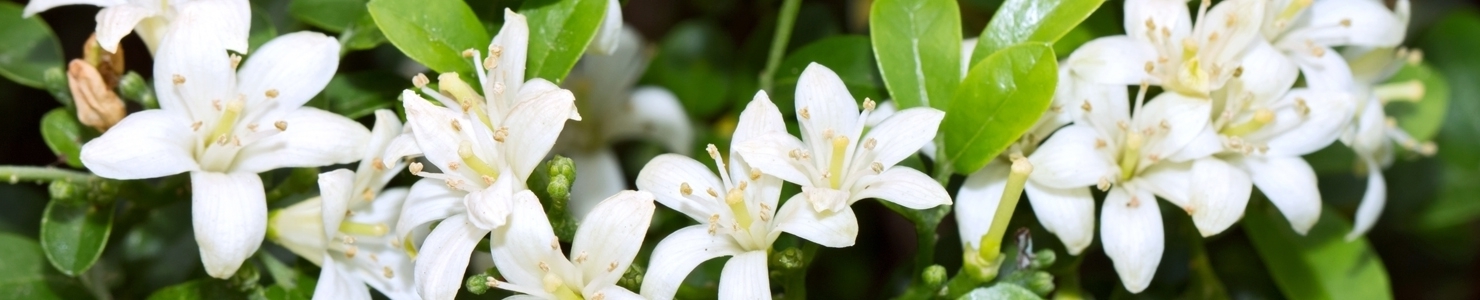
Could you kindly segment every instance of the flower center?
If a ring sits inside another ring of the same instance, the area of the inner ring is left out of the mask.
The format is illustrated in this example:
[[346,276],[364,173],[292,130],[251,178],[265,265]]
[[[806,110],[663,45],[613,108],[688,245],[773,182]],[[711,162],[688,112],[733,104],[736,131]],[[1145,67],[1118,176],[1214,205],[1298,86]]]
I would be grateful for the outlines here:
[[1124,140],[1125,144],[1122,149],[1121,156],[1117,162],[1121,170],[1121,181],[1127,180],[1134,176],[1139,163],[1139,159],[1142,148],[1145,142],[1145,136],[1134,130],[1129,130]]
[[[557,300],[583,300],[584,298],[570,287],[558,276],[555,273],[546,271],[542,279],[543,287],[545,291],[554,295]],[[548,266],[542,262],[541,265],[542,269],[548,270]]]
[[849,142],[847,136],[838,135],[831,139],[832,150],[828,173],[833,175],[828,178],[830,184],[833,189],[839,189],[841,184],[842,174],[845,174],[843,170],[846,152]]

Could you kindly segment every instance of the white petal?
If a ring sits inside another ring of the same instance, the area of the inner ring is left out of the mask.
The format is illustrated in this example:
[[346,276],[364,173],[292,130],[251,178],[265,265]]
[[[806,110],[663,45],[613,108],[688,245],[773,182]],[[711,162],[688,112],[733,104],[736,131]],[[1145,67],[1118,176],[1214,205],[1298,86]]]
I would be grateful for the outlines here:
[[[1339,91],[1347,91],[1353,89],[1355,84],[1349,67],[1344,59],[1329,47],[1319,46],[1322,52],[1328,54],[1317,56],[1311,53],[1309,47],[1302,43],[1296,51],[1289,51],[1292,57],[1304,76],[1307,87],[1314,90]],[[1283,47],[1291,47],[1286,45],[1276,45]]]
[[1190,192],[1189,206],[1194,210],[1191,212],[1193,220],[1200,233],[1205,237],[1220,233],[1235,223],[1242,217],[1252,190],[1252,183],[1249,174],[1220,159],[1210,157],[1193,161],[1191,184],[1194,188]]
[[652,299],[672,299],[679,287],[692,270],[701,263],[717,257],[737,254],[743,252],[728,235],[712,235],[708,233],[706,225],[693,225],[679,230],[666,237],[655,246],[651,257],[660,259],[652,259],[644,276],[641,292],[643,296]]
[[[1289,115],[1290,111],[1282,111],[1283,115],[1278,113],[1275,122],[1293,123],[1300,122],[1266,141],[1269,151],[1261,151],[1262,154],[1270,156],[1297,156],[1312,153],[1328,146],[1336,141],[1352,120],[1357,99],[1353,99],[1350,94],[1342,91],[1295,89],[1286,95],[1282,101],[1286,103],[1304,102],[1309,111],[1305,114],[1296,113],[1300,118],[1296,120],[1281,117]],[[1282,125],[1273,123],[1269,126]],[[1380,113],[1382,109],[1375,109]]]
[[721,275],[719,287],[719,300],[738,300],[771,299],[771,294],[767,264],[767,255],[765,251],[751,251],[734,255],[724,266]]
[[635,183],[639,189],[653,194],[658,202],[695,220],[702,222],[707,221],[710,216],[728,208],[719,206],[718,201],[697,201],[683,194],[681,187],[687,183],[691,194],[700,195],[708,190],[723,191],[724,187],[719,177],[698,161],[681,155],[671,154],[662,154],[652,159],[639,173]]
[[[314,108],[304,107],[293,111],[284,116],[282,121],[287,123],[287,130],[247,145],[242,149],[232,167],[234,171],[255,173],[285,167],[312,167],[353,162],[359,160],[364,156],[365,146],[370,137],[370,132],[357,122],[336,114]],[[276,130],[274,127],[260,130]]]
[[474,248],[490,232],[477,228],[468,221],[466,215],[455,215],[445,220],[432,230],[420,250],[414,266],[415,271],[414,275],[419,294],[425,299],[451,299],[463,285],[465,271]]
[[176,21],[177,26],[171,26],[155,55],[154,76],[154,85],[160,107],[165,110],[180,113],[195,121],[214,120],[219,114],[212,106],[213,100],[229,101],[236,98],[237,77],[226,51],[217,43],[213,42],[219,33],[210,31],[201,24],[209,22],[190,15],[180,14]]
[[1404,40],[1407,21],[1390,9],[1381,1],[1314,1],[1308,9],[1310,18],[1308,27],[1288,34],[1315,40],[1321,44],[1333,46],[1346,45],[1382,47],[1396,46]]
[[618,141],[629,138],[639,138],[660,142],[667,150],[684,154],[688,153],[693,140],[693,129],[682,105],[674,94],[661,87],[642,87],[632,92],[630,102],[613,112],[596,112],[607,115],[610,122],[602,126],[609,141]]
[[467,213],[469,223],[480,229],[491,230],[501,227],[507,223],[510,212],[509,203],[512,197],[514,188],[512,180],[498,180],[491,186],[470,194],[463,198]]
[[1096,185],[1102,177],[1119,175],[1118,168],[1107,154],[1096,150],[1097,141],[1102,140],[1089,125],[1073,124],[1061,129],[1041,145],[1028,159],[1035,169],[1030,175],[1030,179],[1045,186],[1057,188],[1070,188]]
[[745,109],[741,112],[737,126],[732,134],[732,145],[738,145],[749,139],[771,133],[786,133],[786,124],[777,106],[772,102],[764,90],[757,92],[751,101],[747,104]]
[[586,281],[586,294],[595,293],[594,289],[616,284],[632,263],[642,246],[644,238],[651,222],[655,207],[653,203],[654,195],[648,192],[636,191],[622,191],[598,203],[591,215],[587,215],[575,234],[570,253],[572,257],[586,256],[586,260],[577,263]]
[[827,247],[838,248],[849,247],[854,245],[858,231],[857,217],[851,208],[846,207],[836,212],[821,212],[811,208],[800,193],[784,203],[776,215],[776,226],[775,230],[790,233],[804,239]]
[[1266,41],[1261,39],[1256,41],[1243,57],[1240,66],[1242,70],[1241,76],[1231,79],[1231,83],[1236,82],[1241,89],[1253,94],[1254,101],[1267,103],[1277,100],[1293,86],[1299,74],[1299,69],[1288,57]]
[[1198,55],[1203,59],[1203,63],[1213,65],[1225,65],[1237,63],[1240,57],[1256,39],[1261,38],[1260,31],[1265,11],[1265,0],[1235,0],[1233,1],[1223,1],[1206,12],[1205,19],[1198,19],[1199,25],[1194,38],[1200,41],[1206,41],[1207,47],[1200,49]]
[[514,107],[503,124],[508,130],[507,143],[501,143],[505,150],[506,159],[520,182],[524,181],[534,169],[545,157],[553,146],[561,131],[565,126],[567,117],[574,107],[574,95],[568,90],[559,89],[543,93],[522,102]]
[[[1118,145],[1123,138],[1125,131],[1118,128],[1118,124],[1131,121],[1129,94],[1124,85],[1098,83],[1080,76],[1071,74],[1062,76],[1058,85],[1066,87],[1062,89],[1056,87],[1054,105],[1060,105],[1061,110],[1065,110],[1068,119],[1077,122],[1082,122],[1096,130],[1102,138],[1106,138],[1113,145]],[[1069,72],[1061,72],[1062,75]]]
[[192,153],[194,139],[189,129],[189,122],[173,112],[161,110],[145,110],[129,115],[101,136],[90,141],[83,146],[80,156],[83,164],[93,173],[106,178],[128,180],[160,177],[199,169]]
[[1142,188],[1186,210],[1191,204],[1190,200],[1192,192],[1195,186],[1191,184],[1193,162],[1164,162],[1153,165],[1139,172],[1134,181],[1136,188]]
[[381,156],[383,165],[390,166],[396,165],[405,158],[412,157],[418,157],[424,155],[413,134],[410,130],[412,126],[406,126],[403,132],[395,137],[385,148]]
[[[838,134],[852,135],[859,115],[857,102],[851,95],[837,74],[828,68],[819,64],[811,63],[803,71],[798,80],[796,91],[795,104],[804,141],[811,145],[831,145],[823,136],[825,131],[831,130]],[[814,150],[812,155],[820,161],[828,161],[831,152],[829,147],[827,151]]]
[[1100,224],[1104,250],[1111,259],[1124,287],[1132,293],[1139,293],[1148,286],[1160,262],[1164,248],[1164,236],[1161,215],[1154,197],[1149,191],[1140,191],[1133,195],[1129,194],[1123,186],[1110,189],[1102,208]]
[[[786,181],[805,186],[811,185],[812,181],[809,177],[807,170],[801,169],[804,164],[810,164],[811,160],[802,160],[794,159],[789,155],[795,150],[807,151],[808,147],[796,138],[788,134],[780,132],[773,132],[748,139],[734,146],[736,150],[752,168],[759,169],[766,174],[778,177]],[[808,155],[817,155],[815,152]]]
[[[160,12],[142,5],[131,4],[105,6],[96,16],[97,25],[95,29],[98,45],[106,51],[112,53],[116,52],[119,41],[134,29],[141,19],[154,16]],[[33,5],[27,5],[28,13]]]
[[[433,164],[440,170],[455,174],[462,174],[448,167],[449,162],[463,161],[458,152],[462,142],[466,141],[472,143],[474,151],[485,150],[479,144],[479,139],[470,136],[475,133],[469,132],[479,128],[478,124],[458,113],[444,107],[434,105],[410,90],[402,92],[402,99],[407,117],[407,123],[412,129],[411,137],[416,140],[416,144],[428,162]],[[454,122],[467,125],[458,125],[461,130],[452,127]],[[465,168],[459,172],[473,174],[471,170]],[[489,159],[487,156],[479,159]]]
[[365,285],[357,279],[348,266],[340,266],[335,260],[328,258],[326,253],[324,260],[325,264],[322,266],[318,281],[313,291],[313,299],[335,299],[364,300],[372,299],[370,294]]
[[[1186,0],[1129,0],[1125,2],[1123,24],[1125,32],[1142,41],[1151,41],[1150,35],[1155,34],[1159,35],[1162,28],[1168,28],[1171,34],[1168,40],[1173,41],[1180,41],[1191,33],[1193,24]],[[1158,27],[1157,32],[1147,32],[1146,24],[1148,20]]]
[[192,196],[192,221],[196,241],[200,247],[201,258],[208,274],[214,277],[224,279],[231,277],[246,259],[256,252],[266,233],[267,213],[266,201],[261,179],[254,173],[229,173],[191,172]]
[[58,6],[71,5],[77,5],[82,4],[103,7],[109,7],[127,3],[127,0],[35,0],[27,2],[23,12],[23,18],[28,18],[36,14]]
[[547,271],[559,275],[572,274],[565,271],[580,272],[575,270],[566,270],[571,267],[558,246],[558,241],[538,200],[529,190],[517,193],[511,206],[510,224],[494,231],[490,245],[494,262],[500,272],[508,281],[517,285],[529,287],[543,287],[543,276]]
[[[319,33],[303,31],[280,36],[271,40],[262,46],[242,64],[239,74],[240,82],[238,92],[247,96],[247,107],[273,107],[272,113],[262,110],[249,110],[262,115],[246,116],[247,120],[274,121],[275,115],[292,111],[303,105],[324,89],[337,70],[340,46],[337,40]],[[266,95],[272,91],[276,91],[276,98],[269,98]]]
[[627,180],[622,171],[620,163],[614,152],[608,148],[603,147],[592,151],[578,151],[567,153],[573,162],[579,167],[579,173],[575,180],[567,207],[571,215],[579,220],[589,214],[596,205],[603,199],[627,188]]
[[1208,157],[1223,151],[1225,147],[1221,136],[1213,126],[1204,126],[1202,131],[1189,141],[1187,145],[1170,156],[1163,159],[1173,162],[1183,162],[1201,158]]
[[353,183],[355,174],[347,169],[337,169],[332,171],[319,174],[318,179],[318,185],[321,195],[321,211],[325,240],[334,239],[341,223],[346,217],[350,201],[360,199],[354,189]]
[[1035,182],[1029,181],[1023,186],[1028,195],[1027,199],[1039,221],[1048,232],[1056,234],[1071,255],[1079,255],[1091,244],[1094,238],[1095,217],[1094,210],[1094,200],[1089,188],[1084,187],[1068,188],[1063,189],[1044,186]]
[[1155,84],[1159,83],[1156,78],[1145,71],[1146,62],[1155,62],[1158,54],[1151,44],[1125,36],[1110,36],[1096,39],[1088,42],[1072,53],[1064,64],[1069,67],[1073,75],[1098,84],[1121,85],[1132,85],[1144,82]]
[[878,126],[872,129],[862,138],[861,142],[866,144],[868,140],[876,140],[877,146],[871,151],[867,149],[861,149],[855,156],[854,166],[861,166],[857,169],[864,169],[872,162],[856,161],[868,156],[862,152],[872,152],[874,161],[882,164],[884,168],[892,167],[900,161],[920,151],[923,146],[930,143],[935,137],[941,121],[946,113],[936,109],[927,107],[917,107],[903,110],[886,119]]
[[448,188],[443,181],[434,179],[422,179],[413,184],[402,207],[399,221],[396,225],[396,237],[404,239],[416,229],[433,221],[445,219],[464,212],[466,206],[462,203],[465,193],[459,190]]
[[918,170],[906,167],[894,167],[886,170],[882,173],[877,175],[864,177],[855,183],[848,203],[851,204],[859,200],[867,198],[875,198],[890,202],[913,209],[927,209],[942,205],[948,205],[952,203],[949,193],[936,181]]
[[1363,199],[1356,212],[1353,230],[1346,235],[1346,240],[1351,241],[1363,235],[1373,227],[1380,216],[1386,201],[1387,189],[1381,167],[1373,158],[1367,157],[1362,157],[1368,171],[1368,177],[1367,188],[1364,194]]
[[1250,173],[1254,185],[1287,217],[1294,231],[1304,236],[1314,225],[1320,216],[1322,207],[1321,195],[1318,190],[1316,174],[1310,165],[1300,157],[1247,157],[1235,162]]
[[[1188,97],[1180,93],[1162,93],[1154,99],[1148,101],[1132,122],[1132,128],[1141,130],[1154,127],[1157,131],[1154,137],[1148,137],[1148,144],[1143,147],[1145,155],[1159,155],[1163,157],[1168,157],[1184,148],[1196,138],[1208,126],[1211,115],[1212,103],[1208,99]],[[1141,161],[1148,162],[1153,161],[1143,156]]]
[[[981,237],[987,233],[994,218],[1008,180],[1010,169],[1008,164],[1001,160],[993,159],[984,168],[967,176],[956,196],[954,211],[959,230],[960,238],[963,244],[975,249],[981,248],[979,244]],[[1044,214],[1038,214],[1039,218],[1043,218]]]
[[621,6],[618,0],[609,0],[606,6],[606,9],[596,33],[587,51],[605,55],[609,55],[615,52],[619,44],[623,22]]
[[209,0],[205,1],[194,1],[177,4],[178,15],[190,15],[206,22],[196,23],[196,26],[202,26],[202,30],[209,30],[217,41],[220,47],[241,53],[248,53],[248,39],[251,22],[251,10],[250,3],[245,0]]
[[643,296],[618,286],[613,285],[599,290],[595,294],[591,294],[587,299],[595,298],[595,295],[601,295],[602,299],[623,300],[646,300]]
[[[529,37],[529,29],[527,21],[524,16],[506,8],[504,13],[505,23],[498,33],[493,39],[489,47],[501,47],[501,52],[497,68],[489,71],[489,79],[483,87],[483,91],[493,91],[495,82],[504,84],[505,95],[517,95],[525,81],[524,76],[526,66],[527,48]],[[499,107],[506,108],[511,107],[516,103],[505,96],[505,99],[487,99],[491,102],[496,101],[502,101],[502,104],[490,105],[490,108]]]

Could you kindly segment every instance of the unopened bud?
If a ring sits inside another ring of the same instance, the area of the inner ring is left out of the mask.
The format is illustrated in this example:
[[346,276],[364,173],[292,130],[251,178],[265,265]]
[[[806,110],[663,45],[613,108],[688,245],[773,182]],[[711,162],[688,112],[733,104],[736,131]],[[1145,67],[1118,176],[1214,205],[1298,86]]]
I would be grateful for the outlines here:
[[48,92],[60,103],[64,106],[71,107],[73,104],[73,100],[69,86],[66,72],[60,67],[56,67],[45,70],[43,74],[43,85]]
[[490,285],[487,283],[493,278],[482,273],[470,275],[465,282],[465,288],[470,292],[477,295],[481,295],[485,293],[490,289]]
[[557,175],[561,175],[572,180],[576,177],[576,169],[573,160],[569,158],[557,155],[549,161],[549,173],[552,178]]
[[1043,271],[1026,271],[1013,273],[1003,278],[1003,283],[1015,284],[1025,288],[1040,296],[1046,296],[1054,290],[1055,286],[1052,275]]
[[1028,268],[1037,269],[1043,269],[1052,266],[1056,260],[1056,254],[1052,250],[1047,249],[1041,250],[1035,253]]
[[121,120],[126,113],[122,101],[105,83],[97,69],[80,59],[73,59],[69,65],[67,75],[70,89],[74,98],[78,120],[82,123],[101,132],[105,132]]
[[48,187],[52,201],[60,201],[66,204],[73,205],[82,205],[86,203],[85,198],[86,190],[80,184],[68,181],[58,180],[51,183]]
[[940,265],[931,265],[924,270],[922,274],[922,278],[926,286],[933,286],[931,287],[941,286],[946,280],[948,276],[946,269]]

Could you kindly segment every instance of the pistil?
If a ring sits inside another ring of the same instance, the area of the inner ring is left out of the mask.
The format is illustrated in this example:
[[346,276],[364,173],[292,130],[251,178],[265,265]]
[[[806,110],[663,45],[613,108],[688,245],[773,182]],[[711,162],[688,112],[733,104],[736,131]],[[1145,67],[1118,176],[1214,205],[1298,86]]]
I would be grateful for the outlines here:
[[1125,146],[1122,152],[1119,162],[1119,166],[1121,170],[1121,181],[1127,180],[1133,176],[1139,163],[1141,148],[1144,143],[1144,136],[1139,132],[1133,130],[1129,130],[1126,135]]
[[348,234],[364,236],[383,236],[388,232],[388,228],[385,224],[381,223],[370,224],[353,222],[347,220],[340,223],[339,231]]
[[207,136],[207,138],[203,143],[208,147],[210,143],[225,139],[232,133],[235,124],[239,119],[245,104],[243,99],[239,98],[228,102],[217,122]]
[[828,174],[828,179],[832,188],[836,189],[840,187],[843,174],[843,166],[847,148],[849,142],[846,136],[834,136],[831,140],[832,151]]
[[1227,127],[1220,131],[1221,134],[1229,136],[1243,136],[1256,131],[1262,128],[1273,120],[1275,116],[1273,112],[1266,108],[1257,109],[1252,119],[1246,122]]
[[460,145],[458,150],[458,154],[461,158],[466,166],[470,168],[477,173],[488,178],[484,179],[490,181],[498,179],[499,171],[476,156],[473,151],[471,143],[464,140]]

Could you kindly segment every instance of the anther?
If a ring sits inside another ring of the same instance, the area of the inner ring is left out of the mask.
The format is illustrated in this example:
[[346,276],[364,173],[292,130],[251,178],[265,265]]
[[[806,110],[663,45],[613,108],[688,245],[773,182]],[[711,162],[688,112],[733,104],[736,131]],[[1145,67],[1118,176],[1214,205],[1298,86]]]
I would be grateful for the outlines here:
[[550,268],[548,264],[546,262],[540,261],[542,262],[538,262],[537,267],[541,270],[547,272],[549,272]]
[[757,180],[761,177],[762,173],[758,168],[751,168],[749,175],[751,181]]
[[280,92],[276,89],[269,89],[265,92],[265,96],[269,99],[273,99],[279,96]]
[[872,100],[866,97],[863,103],[863,107],[865,111],[871,111],[875,109],[876,107],[876,103]]
[[692,194],[693,191],[691,187],[688,183],[684,182],[680,184],[679,190],[682,196],[688,196]]
[[1080,107],[1083,111],[1087,112],[1091,112],[1092,110],[1092,105],[1087,101],[1088,100],[1084,101]]
[[347,258],[351,258],[351,259],[355,257],[358,251],[358,248],[354,246],[351,246],[346,249],[344,254]]
[[719,195],[712,187],[706,189],[707,194],[708,194],[712,197],[716,197],[716,199]]
[[461,55],[465,58],[470,58],[474,56],[477,53],[475,49],[470,48],[461,52]]
[[176,85],[180,85],[185,83],[186,79],[182,75],[178,74],[173,74],[172,78],[172,82]]
[[1095,143],[1095,149],[1102,149],[1106,147],[1107,147],[1107,143],[1105,140],[1096,138]]
[[1244,67],[1240,66],[1236,68],[1235,69],[1232,75],[1236,78],[1241,77],[1242,74],[1244,69],[1242,68]]
[[461,126],[459,121],[455,119],[454,119],[450,122],[451,128],[455,131],[459,132],[462,130],[462,126]]
[[883,170],[883,165],[879,162],[872,162],[870,165],[871,169],[876,173],[881,173]]
[[1104,177],[1100,177],[1098,181],[1096,187],[1101,191],[1108,191],[1108,188],[1109,190],[1111,184],[1108,178]]
[[412,81],[414,86],[418,88],[424,88],[430,81],[425,74],[420,74],[420,73],[413,77]]
[[874,138],[870,138],[866,140],[865,139],[864,147],[865,149],[870,150],[874,149],[878,141]]
[[614,261],[610,263],[609,264],[607,270],[609,272],[611,272],[617,269],[618,265],[618,263]]
[[1128,208],[1137,208],[1140,204],[1138,197],[1134,196],[1133,195],[1127,205]]
[[192,131],[198,131],[199,129],[203,124],[203,122],[201,121],[196,121],[191,125]]
[[583,251],[579,253],[579,254],[574,260],[574,262],[579,263],[577,264],[582,263],[587,259],[588,255],[587,251]]
[[411,162],[409,165],[409,169],[410,173],[414,175],[418,175],[422,171],[424,167],[422,163],[418,162]]
[[383,158],[379,157],[375,157],[372,162],[372,166],[375,170],[380,171],[387,169],[387,166],[383,163]]
[[809,111],[807,107],[804,107],[800,109],[799,114],[803,119],[810,119],[810,116]]
[[259,128],[259,124],[257,123],[251,123],[246,126],[246,128],[251,132],[256,132],[257,128]]
[[1352,21],[1350,18],[1346,18],[1341,20],[1340,19],[1340,24],[1343,28],[1344,27],[1350,28],[1352,25]]
[[1152,73],[1154,69],[1154,63],[1150,61],[1146,61],[1144,65],[1144,71],[1147,73]]
[[388,279],[392,278],[394,277],[394,273],[392,269],[387,266],[383,266],[383,276]]
[[509,133],[508,128],[504,126],[500,126],[493,134],[494,139],[498,142],[505,142],[506,139]]
[[282,120],[274,122],[274,126],[280,131],[285,131],[288,127],[288,123],[285,121],[280,121]]
[[229,55],[230,63],[230,65],[232,69],[236,69],[240,64],[242,57],[234,53]]

